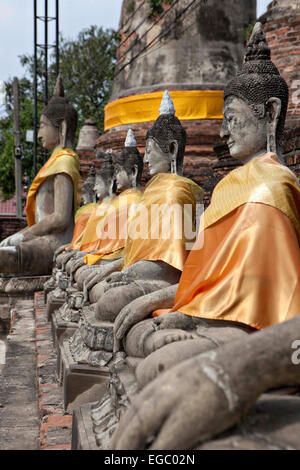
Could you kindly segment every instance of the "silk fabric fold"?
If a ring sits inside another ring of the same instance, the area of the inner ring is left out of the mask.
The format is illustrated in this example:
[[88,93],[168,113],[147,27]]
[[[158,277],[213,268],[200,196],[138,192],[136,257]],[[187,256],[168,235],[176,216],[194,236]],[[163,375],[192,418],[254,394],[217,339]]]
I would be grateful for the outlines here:
[[97,203],[90,203],[83,206],[76,212],[75,217],[75,225],[72,240],[70,244],[67,248],[69,250],[79,250],[81,245],[82,239],[83,234],[88,221],[91,215],[94,211],[97,206]]
[[[178,311],[187,315],[204,318],[239,322],[257,329],[262,329],[288,319],[300,313],[300,260],[299,237],[300,207],[300,188],[294,175],[282,165],[274,154],[266,154],[231,172],[215,188],[210,205],[204,213],[204,231],[200,233],[198,239],[185,264],[176,295],[174,307],[170,311]],[[159,310],[153,313],[155,317],[167,311]]]
[[[200,202],[203,197],[203,190],[195,183],[187,178],[174,174],[165,174],[161,173],[154,176],[146,186],[143,196],[140,202],[142,212],[138,211],[136,215],[130,223],[128,237],[126,241],[124,257],[124,269],[141,260],[162,261],[180,270],[182,270],[189,251],[195,239],[195,232],[194,221],[196,209],[196,201]],[[185,234],[185,226],[189,224],[194,233],[189,240]],[[190,215],[185,218],[184,215],[185,206],[189,207]],[[169,221],[168,229],[164,235],[164,223]],[[178,207],[177,216],[172,209]],[[139,236],[139,227],[142,234],[143,235]],[[133,236],[133,228],[135,231],[135,236]],[[154,214],[153,209],[158,211]]]
[[[127,236],[128,224],[131,216],[131,212],[134,208],[135,204],[138,204],[142,196],[142,192],[137,188],[131,188],[124,191],[118,196],[113,199],[112,208],[108,210],[104,217],[96,222],[95,221],[95,216],[92,221],[92,224],[98,223],[96,231],[97,240],[87,247],[89,251],[96,251],[92,254],[86,255],[84,260],[85,264],[92,265],[96,263],[101,259],[114,259],[123,255],[123,250]],[[86,247],[82,245],[81,251],[86,251]]]

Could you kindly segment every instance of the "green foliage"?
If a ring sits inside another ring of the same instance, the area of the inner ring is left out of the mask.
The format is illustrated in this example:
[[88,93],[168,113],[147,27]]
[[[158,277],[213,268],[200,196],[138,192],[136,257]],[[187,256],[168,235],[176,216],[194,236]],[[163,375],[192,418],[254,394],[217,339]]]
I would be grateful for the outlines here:
[[[113,82],[116,51],[119,38],[117,32],[111,29],[105,30],[96,26],[92,26],[82,31],[75,40],[60,38],[60,71],[63,81],[66,96],[77,109],[79,118],[78,129],[83,125],[84,120],[90,117],[97,121],[99,132],[103,131],[104,125],[104,108],[110,96]],[[32,56],[22,55],[19,60],[26,71],[26,77],[19,79],[20,91],[20,118],[21,138],[23,154],[22,165],[22,174],[32,181],[33,177],[33,143],[26,143],[25,135],[27,129],[33,129],[33,80],[34,62]],[[7,99],[5,107],[6,115],[0,119],[0,130],[2,137],[0,144],[0,186],[5,199],[12,197],[14,193],[14,160],[12,79],[6,83]],[[50,73],[48,82],[49,86],[49,98],[52,94],[56,80],[54,56],[49,58],[50,65],[49,69]],[[44,92],[41,79],[38,79],[38,117],[43,106],[42,101]],[[44,152],[39,144],[37,165],[39,170],[44,161]],[[42,52],[38,58],[38,69],[41,73],[43,69],[43,57]]]
[[150,20],[154,20],[155,19],[164,11],[163,4],[166,4],[171,5],[173,1],[174,0],[149,0],[149,8],[148,17]]
[[162,0],[149,0],[149,11],[148,16],[150,19],[154,19],[159,16],[162,12],[163,11]]
[[249,23],[246,27],[242,29],[242,33],[243,31],[245,46],[246,44],[250,38],[251,35],[254,27],[254,23]]
[[132,0],[128,3],[126,10],[127,14],[133,13],[133,12],[135,8],[135,2],[136,1]]

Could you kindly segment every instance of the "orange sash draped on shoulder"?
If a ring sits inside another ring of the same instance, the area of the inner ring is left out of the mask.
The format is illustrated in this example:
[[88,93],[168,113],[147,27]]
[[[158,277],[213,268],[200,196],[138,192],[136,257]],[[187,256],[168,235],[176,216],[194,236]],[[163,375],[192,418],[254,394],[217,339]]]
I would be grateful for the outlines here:
[[91,254],[85,256],[85,264],[92,265],[96,263],[101,259],[112,259],[123,256],[123,250],[127,236],[128,226],[131,216],[131,209],[134,209],[134,206],[140,202],[143,193],[137,188],[131,188],[124,191],[114,199],[114,210],[109,212],[100,222],[97,230],[98,238],[94,246],[95,253]]
[[115,211],[115,203],[117,196],[113,195],[113,196],[97,204],[87,223],[83,234],[81,243],[80,250],[85,252],[90,253],[97,250],[98,242],[101,231],[101,223],[105,218],[110,213]]
[[49,177],[57,174],[64,173],[70,176],[73,182],[74,202],[74,212],[77,208],[77,188],[79,180],[79,158],[75,152],[67,148],[59,148],[54,150],[51,156],[35,177],[29,190],[26,203],[26,212],[27,222],[29,227],[35,224],[35,207],[36,195],[41,184]]
[[85,205],[78,209],[75,215],[75,225],[73,233],[73,237],[71,242],[67,249],[72,250],[79,250],[81,245],[83,233],[85,229],[87,223],[91,215],[94,211],[97,206],[97,203],[90,203]]
[[[203,198],[203,190],[190,179],[174,174],[166,174],[162,173],[154,176],[146,186],[140,205],[143,211],[138,211],[130,223],[128,237],[126,241],[124,259],[124,269],[141,260],[162,261],[182,271],[190,247],[193,243],[194,238],[190,239],[186,236],[185,229],[188,221],[194,232],[193,222],[195,218],[196,202],[200,202]],[[189,216],[185,217],[187,213],[187,206],[190,210]]]
[[[300,314],[300,189],[295,176],[285,167],[281,165],[276,155],[268,153],[229,173],[215,188],[210,205],[204,213],[204,228],[188,258],[183,270],[172,311],[178,311],[190,316],[239,322],[258,329],[262,329]],[[162,310],[157,310],[154,315],[166,313]]]

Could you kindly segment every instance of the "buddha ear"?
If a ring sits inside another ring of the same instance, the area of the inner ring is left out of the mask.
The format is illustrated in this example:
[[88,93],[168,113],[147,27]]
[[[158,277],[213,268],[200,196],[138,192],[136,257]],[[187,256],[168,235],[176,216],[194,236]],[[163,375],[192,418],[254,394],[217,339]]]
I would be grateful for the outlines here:
[[271,97],[266,103],[266,107],[267,129],[267,152],[277,153],[276,133],[277,131],[278,122],[281,111],[281,100],[276,97]]
[[64,119],[61,124],[60,133],[60,145],[63,149],[64,148],[67,146],[67,123],[65,119]]
[[138,167],[135,163],[132,168],[132,187],[137,187],[137,181],[138,171]]
[[177,173],[178,167],[177,169],[177,165],[178,147],[179,149],[178,142],[175,140],[171,142],[169,147],[170,151],[171,167],[171,173]]

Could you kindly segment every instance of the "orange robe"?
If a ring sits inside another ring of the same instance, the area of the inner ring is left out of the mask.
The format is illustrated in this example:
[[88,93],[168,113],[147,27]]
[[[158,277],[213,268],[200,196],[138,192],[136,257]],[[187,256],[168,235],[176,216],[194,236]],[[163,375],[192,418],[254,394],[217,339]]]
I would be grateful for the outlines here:
[[[127,226],[131,217],[131,212],[141,199],[143,193],[137,188],[131,188],[124,191],[118,196],[113,199],[111,207],[106,213],[104,217],[96,222],[98,225],[96,230],[94,226],[97,238],[94,242],[86,246],[82,245],[81,251],[94,251],[94,253],[86,255],[84,259],[85,264],[91,265],[95,264],[101,259],[114,259],[123,256],[123,249],[125,245],[127,234]],[[95,216],[91,224],[95,224]]]
[[82,239],[83,234],[88,221],[91,215],[94,211],[97,206],[97,203],[89,203],[79,208],[75,215],[75,225],[73,233],[73,237],[71,242],[67,249],[70,250],[79,250],[81,245]]
[[77,188],[79,180],[79,159],[76,153],[67,148],[59,148],[54,150],[51,156],[35,177],[28,192],[25,211],[26,211],[27,222],[29,227],[35,224],[35,205],[36,195],[41,184],[49,177],[57,174],[64,173],[70,176],[73,182],[74,202],[74,212],[77,208]]
[[[228,174],[216,187],[213,193],[210,205],[204,213],[204,231],[200,233],[198,239],[185,264],[176,295],[175,304],[171,311],[178,311],[187,315],[210,319],[236,321],[258,329],[262,329],[300,314],[300,190],[297,180],[279,161],[276,155],[267,153]],[[153,313],[156,317],[166,311],[161,310]]]
[[[190,248],[193,245],[194,239],[189,239],[185,233],[185,222],[189,222],[192,227],[195,218],[196,206],[196,202],[200,202],[203,197],[203,190],[195,183],[190,179],[174,174],[168,174],[162,173],[154,176],[147,184],[142,198],[140,202],[140,206],[143,210],[138,212],[132,220],[129,226],[129,231],[125,246],[124,263],[123,270],[141,260],[157,261],[160,260],[180,270],[182,270]],[[189,207],[190,211],[190,215],[185,219],[185,206]],[[135,236],[133,236],[133,227],[135,230]],[[137,236],[140,228],[141,235]],[[169,231],[164,229],[169,227]],[[166,226],[163,222],[167,222]]]

